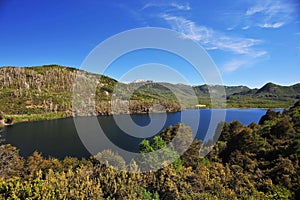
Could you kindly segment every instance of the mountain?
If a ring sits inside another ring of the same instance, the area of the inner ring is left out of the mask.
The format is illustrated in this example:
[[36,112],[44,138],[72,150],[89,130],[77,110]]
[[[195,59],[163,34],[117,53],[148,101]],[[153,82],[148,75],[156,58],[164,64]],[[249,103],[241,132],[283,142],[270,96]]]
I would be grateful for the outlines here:
[[262,87],[258,89],[250,89],[247,91],[238,92],[228,96],[227,100],[229,101],[227,102],[234,102],[234,104],[244,105],[251,104],[257,105],[257,107],[287,107],[284,105],[292,104],[298,99],[300,99],[300,84],[296,84],[291,86],[283,86],[279,85],[269,82]]
[[[95,109],[97,115],[119,113],[144,113],[160,111],[153,107],[154,104],[159,104],[163,106],[167,112],[171,112],[178,111],[182,109],[195,107],[196,104],[205,104],[208,108],[211,104],[209,91],[214,95],[218,93],[223,86],[215,85],[210,85],[190,86],[182,84],[161,83],[151,82],[144,83],[136,82],[128,84],[121,83],[109,77],[97,74],[87,72],[74,68],[64,66],[52,65],[34,67],[0,67],[0,110],[5,114],[17,118],[21,115],[51,118],[64,117],[73,115],[72,108],[72,100],[73,88],[76,77],[83,77],[82,81],[79,85],[83,87],[89,82],[88,79],[92,77],[99,81],[96,89],[96,93],[92,98],[88,98],[77,114],[92,115],[87,107],[91,101],[95,101]],[[268,83],[259,89],[251,89],[245,86],[224,86],[228,107],[287,107],[300,98],[300,84],[296,84],[291,86],[282,86],[272,83]],[[85,98],[86,94],[77,94]],[[111,105],[117,105],[112,110]]]
[[298,84],[290,86],[283,86],[277,85],[273,83],[268,83],[265,85],[256,92],[256,95],[259,96],[265,96],[282,97],[299,98],[300,90],[300,84]]
[[223,87],[224,87],[226,95],[227,96],[232,95],[238,93],[247,92],[251,89],[246,86],[227,86],[215,85],[211,85],[203,84],[205,85],[195,86],[194,87],[194,88],[200,96],[201,95],[205,95],[209,97],[209,87],[212,90],[218,90]]

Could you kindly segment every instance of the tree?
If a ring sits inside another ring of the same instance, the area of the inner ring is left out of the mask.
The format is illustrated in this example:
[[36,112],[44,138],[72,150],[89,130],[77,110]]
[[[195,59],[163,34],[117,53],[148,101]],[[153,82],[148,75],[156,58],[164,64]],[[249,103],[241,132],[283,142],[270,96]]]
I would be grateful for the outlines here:
[[295,134],[295,130],[294,130],[292,125],[290,121],[287,117],[285,117],[276,122],[275,126],[272,127],[270,131],[270,134],[276,136],[278,138],[286,138],[290,136]]
[[8,178],[16,176],[20,176],[23,174],[24,162],[23,158],[19,155],[19,150],[17,150],[17,148],[12,146],[8,144],[9,145],[1,145],[0,148],[0,178]]
[[271,109],[268,109],[265,115],[261,117],[260,122],[259,120],[259,125],[262,125],[267,121],[273,120],[279,117],[280,117],[280,112],[276,112]]
[[3,120],[4,119],[4,115],[0,110],[0,120]]
[[126,162],[125,161],[121,156],[116,153],[115,153],[110,150],[105,150],[95,155],[94,158],[101,162],[103,164],[105,164],[111,167],[121,170],[125,170],[126,166]]
[[155,151],[161,149],[165,147],[166,147],[166,142],[159,136],[155,136],[151,145],[151,146],[150,150],[152,147],[153,151]]
[[151,146],[149,140],[144,139],[140,144],[139,147],[139,151],[142,153],[146,153],[153,152],[154,150]]

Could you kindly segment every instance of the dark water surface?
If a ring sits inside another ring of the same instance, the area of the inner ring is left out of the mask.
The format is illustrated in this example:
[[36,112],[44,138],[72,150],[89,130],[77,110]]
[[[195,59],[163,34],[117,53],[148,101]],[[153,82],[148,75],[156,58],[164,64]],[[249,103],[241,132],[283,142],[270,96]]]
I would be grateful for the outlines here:
[[[41,152],[43,156],[51,156],[59,158],[63,158],[67,156],[72,156],[80,158],[84,157],[88,158],[90,154],[83,145],[78,135],[75,127],[73,118],[67,118],[65,119],[60,119],[47,121],[25,122],[6,127],[1,134],[1,138],[5,140],[1,143],[8,143],[19,148],[21,156],[29,156],[35,151]],[[112,116],[99,116],[98,119],[99,123],[109,140],[121,148],[131,151],[136,152],[138,148],[138,145],[142,139],[127,134],[120,129],[116,124]],[[167,114],[166,121],[160,130],[165,128],[171,125],[175,125],[181,121],[182,112],[187,116],[188,125],[193,125],[188,122],[194,122],[194,116],[200,113],[200,117],[198,130],[194,126],[193,131],[197,139],[203,139],[207,131],[211,116],[211,109],[193,109],[180,112]],[[242,124],[247,125],[253,122],[258,122],[261,116],[265,115],[266,109],[227,109],[225,122],[230,122],[234,120],[239,120]],[[150,123],[160,122],[164,119],[163,114],[152,114],[152,122],[148,115],[130,115],[134,122],[140,126],[146,126]],[[86,128],[87,134],[91,131],[87,122]],[[85,117],[81,120],[88,122],[89,118]],[[140,136],[144,133],[134,133]]]

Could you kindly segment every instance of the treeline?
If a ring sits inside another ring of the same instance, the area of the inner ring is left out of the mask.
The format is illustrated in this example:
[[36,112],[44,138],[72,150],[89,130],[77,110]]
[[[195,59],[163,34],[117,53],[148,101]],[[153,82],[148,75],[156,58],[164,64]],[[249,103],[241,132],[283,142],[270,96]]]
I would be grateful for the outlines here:
[[[179,159],[171,148],[162,154],[166,158],[175,159],[175,162],[158,170],[154,170],[149,172],[139,173],[142,166],[143,160],[126,163],[122,157],[108,150],[103,152],[88,160],[68,157],[63,160],[59,160],[55,158],[44,158],[37,152],[26,159],[19,156],[17,148],[8,145],[0,146],[0,198],[5,199],[196,199],[300,199],[300,170],[299,166],[300,152],[300,101],[290,108],[281,113],[270,110],[263,116],[258,124],[253,123],[246,127],[236,121],[225,124],[219,140],[211,152],[204,158],[199,158],[199,150],[203,147],[200,140],[195,140],[186,152]],[[176,125],[167,129],[150,141],[144,140],[140,145],[141,154],[158,150],[163,148],[179,133],[191,136],[191,128],[183,125]],[[101,158],[105,158],[116,166],[136,172],[132,173],[114,169],[100,163]],[[176,142],[181,143],[186,143],[186,137],[179,137]],[[157,158],[152,156],[154,164]]]

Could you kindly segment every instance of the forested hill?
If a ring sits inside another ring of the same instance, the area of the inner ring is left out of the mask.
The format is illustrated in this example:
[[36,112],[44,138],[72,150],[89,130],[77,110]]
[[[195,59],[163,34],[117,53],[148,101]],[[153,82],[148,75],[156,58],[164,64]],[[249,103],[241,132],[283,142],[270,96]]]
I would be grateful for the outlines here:
[[[112,94],[117,81],[108,77],[86,72],[73,68],[55,65],[46,65],[48,66],[28,67],[0,67],[0,110],[8,115],[28,115],[37,114],[50,115],[57,115],[68,116],[72,114],[72,96],[73,86],[77,73],[79,72],[94,76],[100,80],[96,92],[95,101],[97,114],[111,114],[112,112],[110,104],[112,99]],[[194,86],[193,88],[198,98],[198,102],[192,102],[190,87],[182,84],[158,83],[149,82],[145,85],[140,87],[138,83],[127,84],[119,83],[124,100],[131,98],[129,102],[125,101],[121,103],[129,104],[129,113],[143,113],[156,110],[150,110],[153,104],[162,104],[168,112],[178,111],[187,108],[194,107],[196,103],[210,106],[209,89],[215,89],[221,86],[207,86],[209,85]],[[295,102],[295,100],[300,98],[300,84],[289,86],[280,86],[272,83],[269,83],[259,89],[251,89],[245,86],[225,86],[225,90],[227,95],[227,106],[232,107],[287,107]],[[128,111],[120,109],[114,112],[122,113]],[[176,96],[184,100],[180,103]],[[134,91],[135,87],[139,89]],[[132,96],[128,96],[131,92]]]
[[[54,113],[62,113],[67,116],[72,114],[72,92],[77,73],[84,74],[99,79],[94,99],[97,114],[111,114],[112,112],[110,102],[112,98],[112,94],[117,81],[108,77],[86,72],[73,68],[54,65],[49,66],[29,67],[20,68],[18,67],[4,67],[0,68],[0,110],[6,114],[15,115],[20,115]],[[130,112],[135,113],[146,112],[149,108],[151,103],[161,103],[169,112],[181,110],[173,94],[169,92],[162,96],[161,97],[158,91],[160,91],[159,84],[152,83],[152,87],[155,94],[151,94],[140,89],[141,92],[136,92],[130,97]],[[133,87],[127,84],[119,83],[119,87],[121,87],[124,99],[129,99],[125,96],[132,92]],[[120,109],[119,113],[126,112]],[[124,103],[129,103],[129,102],[124,101]]]
[[[270,107],[276,107],[277,104],[279,108],[283,106],[282,105],[290,104],[296,101],[294,100],[300,99],[300,85],[299,83],[291,86],[283,86],[277,85],[273,83],[267,83],[262,87],[258,89],[250,89],[239,92],[234,93],[231,95],[229,95],[227,99],[229,104],[232,102],[234,104],[238,102],[240,104],[238,105],[243,105],[247,107],[248,104],[252,104],[261,103],[264,105],[272,104],[274,105]],[[270,106],[265,106],[268,107]]]
[[[71,105],[73,86],[78,69],[53,65],[49,66],[31,67],[18,68],[20,67],[4,67],[0,68],[0,85],[1,101],[0,110],[7,114],[36,114],[48,112],[71,112]],[[101,78],[101,88],[100,92],[104,93],[98,96],[103,97],[107,90],[112,92],[113,86],[116,81],[103,75]]]
[[[280,108],[287,107],[291,104],[295,103],[300,97],[300,83],[290,86],[283,86],[277,85],[273,83],[267,83],[262,87],[258,89],[251,89],[245,86],[225,86],[225,90],[227,97],[227,105],[230,107],[253,107],[276,108],[276,107]],[[209,96],[208,88],[210,87],[213,89],[222,86],[214,86],[203,85],[194,87],[197,94],[201,97],[205,96]]]

